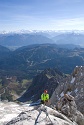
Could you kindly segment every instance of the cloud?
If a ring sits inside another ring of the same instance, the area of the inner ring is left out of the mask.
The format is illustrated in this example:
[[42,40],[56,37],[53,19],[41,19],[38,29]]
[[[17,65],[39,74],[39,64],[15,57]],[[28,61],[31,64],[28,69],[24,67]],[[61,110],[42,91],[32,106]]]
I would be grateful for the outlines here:
[[83,30],[84,28],[84,18],[73,18],[71,19],[63,19],[51,20],[51,24],[55,27],[59,29],[78,29],[76,28],[80,29],[82,28]]
[[[16,16],[12,18],[10,19],[12,20],[5,20],[5,23],[3,23],[4,29],[6,28],[4,27],[9,27],[13,28],[10,30],[15,29],[15,30],[18,29],[29,29],[33,30],[31,29],[38,30],[84,30],[84,18],[78,18],[62,19],[58,19],[54,20],[56,19],[46,18],[44,19],[38,18],[31,16],[21,15],[23,16],[19,15],[16,17]],[[2,21],[4,22],[4,20]]]

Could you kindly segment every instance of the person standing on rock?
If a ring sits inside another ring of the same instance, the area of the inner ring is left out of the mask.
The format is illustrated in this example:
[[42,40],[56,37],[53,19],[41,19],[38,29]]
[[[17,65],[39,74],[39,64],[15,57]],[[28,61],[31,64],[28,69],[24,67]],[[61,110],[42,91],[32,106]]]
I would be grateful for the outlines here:
[[41,98],[41,103],[47,105],[49,102],[49,95],[47,90],[44,90],[44,93],[42,93]]

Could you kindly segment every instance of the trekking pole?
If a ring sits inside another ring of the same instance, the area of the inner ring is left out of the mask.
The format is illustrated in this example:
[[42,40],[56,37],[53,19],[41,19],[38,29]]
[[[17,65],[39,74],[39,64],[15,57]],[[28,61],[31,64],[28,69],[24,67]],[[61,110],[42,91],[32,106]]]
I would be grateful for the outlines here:
[[[39,113],[35,121],[35,124],[33,125],[37,125],[36,124],[41,122],[46,119],[48,118],[46,117],[48,117],[51,123],[50,125],[53,125],[53,123],[50,118],[47,111],[47,108],[45,108],[45,105],[42,105],[44,109],[40,109]],[[43,120],[39,121],[38,120],[39,116],[40,116],[42,111],[44,111],[46,114],[46,116]]]
[[41,105],[40,108],[39,113],[35,121],[35,124],[33,125],[37,125],[36,124],[41,122],[46,119],[47,115],[43,120],[38,121],[39,117],[41,114],[43,110],[44,106],[45,105]]
[[40,110],[38,115],[35,121],[35,124],[33,125],[36,125],[38,123],[38,119],[41,113],[41,110]]
[[[47,111],[47,108],[45,108],[46,117],[47,118],[48,117],[51,123],[51,125],[53,125],[53,122],[51,120]],[[45,104],[44,106],[45,107]]]
[[53,125],[53,123],[50,118],[48,112],[46,110],[46,115],[49,119],[51,123],[51,125]]

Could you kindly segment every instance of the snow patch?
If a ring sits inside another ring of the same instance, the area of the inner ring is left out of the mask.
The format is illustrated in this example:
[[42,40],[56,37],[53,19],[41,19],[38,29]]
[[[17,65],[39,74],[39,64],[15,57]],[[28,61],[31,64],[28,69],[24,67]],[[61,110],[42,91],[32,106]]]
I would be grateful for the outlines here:
[[81,76],[83,76],[83,73],[81,71]]
[[74,83],[75,79],[75,77],[72,77],[71,83]]
[[78,91],[77,87],[74,91],[76,94]]
[[67,94],[69,95],[73,92],[71,91],[70,93],[68,90]]
[[64,92],[63,91],[60,95],[62,98],[64,96]]
[[83,92],[83,88],[81,88],[81,92]]

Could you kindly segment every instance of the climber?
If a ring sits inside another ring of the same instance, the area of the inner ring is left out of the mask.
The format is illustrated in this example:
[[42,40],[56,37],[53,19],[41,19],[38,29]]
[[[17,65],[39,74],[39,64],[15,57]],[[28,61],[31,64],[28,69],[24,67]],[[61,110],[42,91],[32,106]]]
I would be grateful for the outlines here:
[[[41,104],[39,108],[39,113],[35,121],[35,124],[33,125],[36,125],[41,122],[45,119],[47,119],[47,117],[48,117],[50,124],[51,125],[53,125],[53,122],[51,120],[47,111],[47,107],[44,105],[47,105],[49,101],[49,95],[47,90],[44,90],[44,91],[41,96],[41,102],[42,106]],[[45,112],[46,116],[43,120],[39,121],[38,119],[42,112],[42,111]]]
[[44,90],[44,92],[41,96],[41,103],[46,105],[47,104],[49,103],[49,95],[47,90]]

